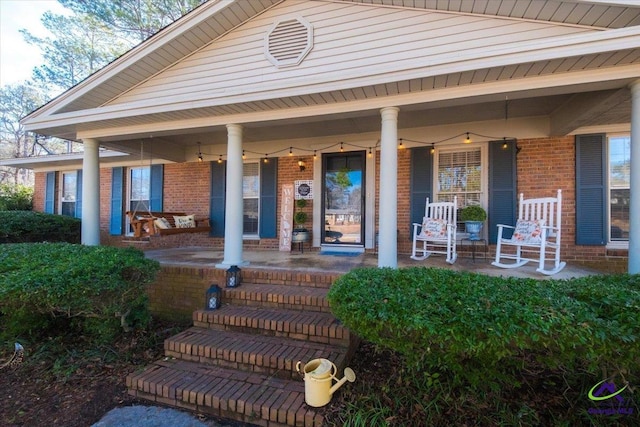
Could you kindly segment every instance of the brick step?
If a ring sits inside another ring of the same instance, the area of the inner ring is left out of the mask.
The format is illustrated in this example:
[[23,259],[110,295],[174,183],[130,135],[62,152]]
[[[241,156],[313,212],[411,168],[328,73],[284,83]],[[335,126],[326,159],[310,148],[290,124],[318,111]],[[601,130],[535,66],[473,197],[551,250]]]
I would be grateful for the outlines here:
[[222,293],[222,298],[224,302],[236,305],[261,306],[264,307],[281,308],[293,310],[330,312],[329,304],[326,296],[329,289],[323,288],[309,287],[286,285],[264,284],[251,284],[244,284],[236,288],[223,288]]
[[180,360],[172,359],[158,361],[139,373],[132,373],[127,377],[126,382],[130,394],[139,398],[214,416],[262,426],[298,426],[313,427],[322,425],[323,418],[316,409],[309,406],[304,402],[304,380],[287,380],[261,374],[230,369]]
[[288,379],[301,379],[296,369],[296,362],[301,361],[303,365],[312,359],[323,358],[331,360],[336,366],[340,373],[344,369],[348,352],[346,348],[317,343],[300,341],[281,337],[260,335],[193,327],[165,340],[165,355],[179,359],[253,372],[262,373]]
[[193,326],[214,329],[285,337],[298,340],[329,344],[346,347],[350,345],[350,331],[345,327],[330,313],[316,312],[302,312],[298,310],[290,310],[275,308],[267,308],[244,306],[225,305],[219,309],[210,311],[198,310],[193,313]]

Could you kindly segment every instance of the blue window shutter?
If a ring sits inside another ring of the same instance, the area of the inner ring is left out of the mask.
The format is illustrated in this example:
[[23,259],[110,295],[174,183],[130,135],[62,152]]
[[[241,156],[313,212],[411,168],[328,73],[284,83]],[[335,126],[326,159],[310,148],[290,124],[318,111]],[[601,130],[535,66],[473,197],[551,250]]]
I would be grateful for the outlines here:
[[607,240],[606,224],[607,220],[607,201],[606,150],[606,135],[602,134],[576,135],[576,245],[605,245]]
[[275,238],[277,234],[277,216],[276,212],[277,208],[277,175],[278,165],[277,158],[272,158],[268,163],[260,162],[260,220],[259,225],[261,238]]
[[112,170],[111,197],[110,229],[110,235],[123,235],[123,221],[124,199],[124,167],[114,167]]
[[211,183],[210,206],[210,224],[212,229],[210,235],[214,237],[224,237],[225,217],[225,203],[226,181],[226,160],[221,163],[215,162],[211,162]]
[[[489,243],[494,244],[497,242],[497,224],[515,225],[517,217],[517,189],[516,140],[508,140],[506,149],[504,146],[505,141],[492,141],[489,145],[489,204],[488,211]],[[513,230],[505,228],[503,238],[510,238]]]
[[46,175],[45,191],[44,212],[52,214],[55,213],[55,190],[56,178],[57,172],[48,172]]
[[76,177],[76,198],[75,211],[74,215],[77,219],[82,217],[82,203],[83,181],[83,171],[78,169]]
[[426,198],[429,197],[432,201],[433,175],[433,155],[430,147],[411,148],[410,183],[410,228],[409,237],[412,241],[413,235],[413,223],[421,223],[424,216]]
[[152,165],[150,171],[150,211],[162,212],[163,208],[163,165],[161,164],[159,165]]

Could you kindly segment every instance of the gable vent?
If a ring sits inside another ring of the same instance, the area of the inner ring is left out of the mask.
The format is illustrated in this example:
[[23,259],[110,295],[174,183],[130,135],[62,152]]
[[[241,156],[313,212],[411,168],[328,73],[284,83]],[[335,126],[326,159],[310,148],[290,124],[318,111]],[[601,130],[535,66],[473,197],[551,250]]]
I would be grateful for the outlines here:
[[265,38],[265,55],[270,62],[278,67],[282,67],[298,65],[311,50],[313,46],[313,27],[307,22],[301,18],[295,18],[276,22],[269,30]]

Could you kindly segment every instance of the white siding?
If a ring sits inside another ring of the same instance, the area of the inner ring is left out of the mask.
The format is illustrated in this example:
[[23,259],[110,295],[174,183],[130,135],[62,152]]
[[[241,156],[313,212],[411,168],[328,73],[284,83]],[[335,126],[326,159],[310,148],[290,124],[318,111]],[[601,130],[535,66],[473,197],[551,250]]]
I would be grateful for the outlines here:
[[[424,68],[426,76],[430,66],[458,62],[461,55],[499,49],[514,43],[540,40],[595,30],[522,20],[368,5],[315,2],[288,1],[257,17],[114,100],[110,104],[160,105],[183,101],[197,101],[241,94],[254,94],[256,99],[260,99],[260,91],[335,81]],[[270,26],[281,17],[302,16],[315,27],[314,48],[301,64],[294,67],[278,69],[264,57],[264,36]],[[375,86],[377,96],[387,95],[387,86]],[[514,68],[506,71],[518,74],[523,71]],[[473,77],[473,81],[484,78],[478,74]]]

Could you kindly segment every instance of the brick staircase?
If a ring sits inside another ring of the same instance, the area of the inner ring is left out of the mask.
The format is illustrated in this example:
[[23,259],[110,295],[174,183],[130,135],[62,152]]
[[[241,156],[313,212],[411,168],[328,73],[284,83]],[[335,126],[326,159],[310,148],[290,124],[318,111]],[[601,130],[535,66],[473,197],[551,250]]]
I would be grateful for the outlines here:
[[323,280],[307,283],[303,281],[278,284],[247,283],[235,288],[225,288],[222,295],[223,307],[213,311],[198,310],[193,313],[193,326],[165,341],[165,358],[156,362],[141,372],[130,374],[127,378],[129,393],[140,398],[175,407],[260,426],[319,426],[323,424],[322,410],[308,406],[304,400],[304,382],[296,370],[297,361],[304,363],[316,358],[326,358],[335,363],[340,377],[357,344],[357,339],[330,314],[326,296],[331,280]]

